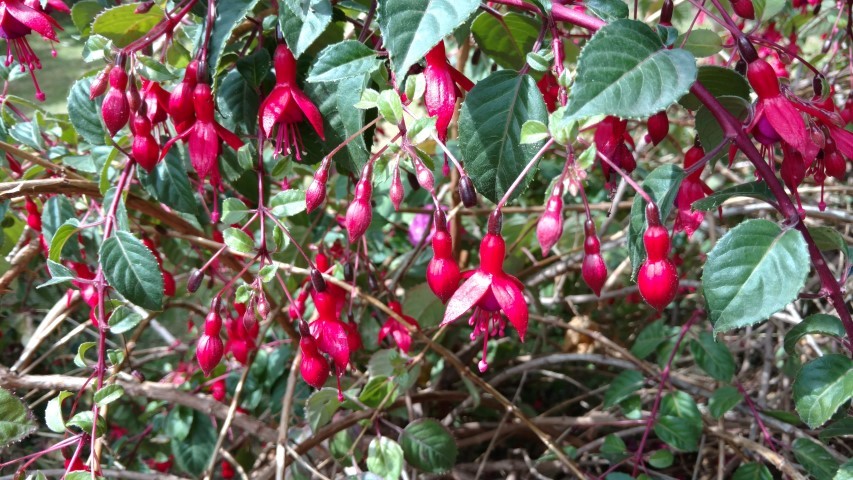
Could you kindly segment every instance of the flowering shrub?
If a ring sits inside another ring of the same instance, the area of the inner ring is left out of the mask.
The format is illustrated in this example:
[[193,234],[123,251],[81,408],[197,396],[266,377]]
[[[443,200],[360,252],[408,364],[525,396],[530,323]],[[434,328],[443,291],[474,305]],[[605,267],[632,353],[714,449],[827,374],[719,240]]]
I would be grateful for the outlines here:
[[[432,478],[436,475],[479,478],[852,478],[853,321],[850,311],[850,164],[853,159],[853,3],[770,0],[658,2],[520,0],[472,1],[189,0],[140,2],[0,0],[0,34],[7,48],[0,108],[0,252],[0,448],[0,473],[18,478]],[[79,71],[61,114],[41,103],[63,93],[39,84],[51,67]],[[20,76],[31,76],[37,102],[18,94]],[[43,40],[57,58],[39,58]]]

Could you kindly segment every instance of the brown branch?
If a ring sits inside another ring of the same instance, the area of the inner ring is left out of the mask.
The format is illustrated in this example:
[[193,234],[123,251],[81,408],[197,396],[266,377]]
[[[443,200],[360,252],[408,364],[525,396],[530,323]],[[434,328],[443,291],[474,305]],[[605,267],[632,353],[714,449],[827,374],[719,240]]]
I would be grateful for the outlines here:
[[2,294],[17,276],[25,271],[29,263],[40,251],[38,240],[29,242],[26,246],[19,250],[12,260],[9,268],[0,278],[0,294]]

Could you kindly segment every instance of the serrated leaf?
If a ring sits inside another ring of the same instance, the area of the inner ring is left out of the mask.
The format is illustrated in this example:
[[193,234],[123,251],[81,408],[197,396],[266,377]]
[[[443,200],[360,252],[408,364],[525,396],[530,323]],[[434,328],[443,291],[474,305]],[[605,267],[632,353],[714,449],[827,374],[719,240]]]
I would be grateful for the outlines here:
[[75,210],[68,198],[63,195],[57,195],[50,198],[43,203],[41,216],[42,224],[42,233],[47,244],[51,244],[54,236],[61,226],[71,219],[75,218]]
[[408,424],[400,435],[399,443],[403,450],[406,462],[424,472],[431,473],[441,473],[447,471],[455,465],[458,450],[454,438],[440,422],[430,418],[422,418]]
[[575,83],[570,93],[566,121],[570,118],[583,118],[599,115],[613,115],[625,118],[645,118],[665,109],[684,95],[696,80],[697,70],[694,56],[683,49],[665,49],[658,35],[644,23],[634,20],[620,19],[606,25],[598,31],[581,51]]
[[171,448],[178,467],[183,471],[197,477],[203,473],[214,450],[217,437],[217,433],[209,417],[198,411],[193,411],[191,426],[184,441],[170,441]]
[[725,382],[729,382],[734,374],[736,366],[732,355],[725,344],[715,341],[714,336],[708,332],[701,332],[698,340],[691,340],[690,345],[690,349],[698,366],[712,377],[717,380]]
[[381,66],[381,62],[377,57],[376,51],[356,40],[347,40],[330,46],[321,51],[310,70],[306,82],[323,82],[338,81],[343,79],[372,73]]
[[814,429],[820,427],[830,419],[841,406],[853,398],[853,360],[843,355],[837,354],[829,354],[808,362],[802,367],[793,384],[792,394],[800,417],[810,428]]
[[278,268],[278,264],[271,264],[265,266],[259,270],[258,274],[259,278],[261,278],[264,283],[268,283],[274,279]]
[[34,432],[38,428],[32,419],[29,411],[24,403],[5,389],[0,389],[0,446],[5,446],[11,443],[19,441]]
[[227,0],[229,1],[216,3],[215,16],[211,33],[208,54],[208,71],[214,74],[219,71],[221,59],[227,43],[231,36],[233,31],[252,10],[259,0]]
[[527,55],[533,48],[540,30],[540,21],[533,17],[512,12],[505,14],[499,18],[488,12],[480,13],[471,25],[471,31],[477,44],[488,57],[504,68],[519,70],[523,68],[527,59]]
[[811,440],[804,438],[796,438],[792,445],[794,454],[796,459],[815,480],[832,480],[840,465],[838,461],[821,445]]
[[718,388],[710,398],[708,404],[711,415],[716,419],[722,418],[724,414],[733,408],[743,400],[743,396],[735,387],[729,386],[724,386],[719,388]]
[[842,339],[846,336],[846,332],[840,319],[834,316],[825,314],[813,314],[795,326],[785,335],[784,342],[784,348],[787,353],[792,355],[796,353],[796,344],[805,336],[811,334],[831,335]]
[[51,279],[35,288],[42,288],[48,286],[66,282],[76,279],[74,273],[68,268],[61,264],[48,259],[47,262],[47,266],[51,276]]
[[247,82],[245,77],[235,70],[231,70],[222,80],[216,94],[216,99],[222,118],[222,126],[238,133],[253,134],[257,127],[257,117],[260,106],[260,99],[257,89]]
[[197,213],[197,205],[186,169],[177,149],[171,149],[162,161],[158,163],[151,172],[147,172],[142,169],[138,169],[140,184],[156,199],[164,204],[181,212],[192,214]]
[[105,37],[113,41],[116,46],[122,48],[145,35],[156,25],[165,18],[163,10],[156,3],[144,13],[136,13],[136,9],[143,3],[133,3],[107,9],[96,17],[91,27],[91,32]]
[[332,21],[332,6],[330,0],[312,0],[304,1],[288,0],[279,2],[279,22],[287,44],[297,58],[301,56],[320,36]]
[[[705,65],[698,68],[697,81],[701,82],[715,97],[728,96],[740,97],[745,100],[749,100],[751,90],[745,78],[733,69],[717,66]],[[692,93],[688,93],[679,100],[679,103],[689,110],[698,110],[703,104]],[[706,145],[706,151],[713,147],[713,145]]]
[[398,83],[403,80],[410,66],[419,61],[440,41],[468,19],[477,9],[480,3],[476,0],[386,0],[379,3],[377,19],[385,47],[389,52]]
[[368,455],[366,461],[367,467],[369,471],[381,477],[385,480],[396,480],[400,477],[403,467],[403,451],[399,444],[388,437],[381,436],[373,439],[370,443],[368,449]]
[[92,0],[87,0],[83,1],[80,1],[74,4],[71,9],[71,19],[75,26],[81,34],[84,37],[88,36],[91,30],[91,24],[95,17],[103,10],[103,6],[98,1]]
[[315,432],[320,428],[329,422],[336,411],[340,408],[341,403],[338,399],[338,393],[336,389],[332,388],[323,388],[311,394],[306,401],[305,414],[312,431]]
[[67,104],[68,117],[77,133],[81,136],[89,143],[95,145],[104,145],[106,132],[103,126],[99,112],[101,99],[89,100],[89,94],[93,77],[86,77],[75,82],[68,95]]
[[152,252],[139,240],[130,233],[118,230],[114,235],[104,241],[101,247],[99,261],[105,276],[110,285],[129,301],[143,308],[150,310],[159,310],[162,304],[163,294],[163,278],[159,266]]
[[[467,95],[461,110],[459,124],[459,141],[466,168],[473,181],[478,192],[496,204],[509,187],[518,177],[526,165],[543,146],[543,142],[521,145],[521,130],[524,123],[531,120],[546,123],[548,114],[544,102],[533,78],[528,75],[521,75],[513,71],[503,70],[494,73],[477,84]],[[513,193],[511,199],[521,194],[535,174],[535,168],[529,173]]]
[[387,122],[397,125],[403,118],[403,112],[402,103],[398,94],[393,90],[390,89],[380,92],[377,102],[378,111]]
[[253,251],[255,247],[255,243],[253,238],[243,231],[236,228],[230,227],[223,232],[224,242],[232,250],[243,253],[249,253]]
[[[714,55],[723,49],[723,39],[714,31],[706,29],[693,29],[689,34],[686,43],[683,44],[683,48],[691,53],[697,58],[708,57]],[[675,40],[675,45],[681,46],[686,36],[682,35]]]
[[627,18],[629,14],[629,9],[627,4],[622,0],[591,0],[584,3],[589,12],[607,22],[611,22],[623,18]]
[[804,282],[810,267],[806,245],[800,233],[792,229],[784,231],[776,224],[767,220],[749,220],[742,223],[723,236],[708,255],[703,271],[703,291],[715,332],[723,332],[751,325],[765,319],[795,299]]
[[223,201],[222,208],[222,215],[221,222],[228,225],[242,222],[250,212],[248,207],[239,199],[234,197],[229,197]]
[[143,319],[143,317],[132,309],[123,305],[115,309],[109,317],[108,321],[110,328],[110,332],[114,334],[121,334],[131,330],[137,326]]
[[124,394],[124,389],[121,385],[113,384],[111,385],[107,385],[95,392],[93,398],[96,404],[103,407],[121,398]]
[[538,143],[549,138],[550,136],[547,126],[542,122],[532,120],[526,122],[522,125],[520,142],[523,144]]
[[301,190],[289,189],[280,192],[270,199],[269,206],[271,213],[276,216],[282,218],[296,215],[306,210],[305,192]]
[[45,423],[51,431],[58,433],[62,433],[66,430],[64,418],[61,406],[64,399],[73,395],[72,392],[64,391],[60,391],[57,396],[48,401],[45,411]]
[[654,430],[658,437],[670,446],[683,451],[694,451],[698,448],[698,444],[702,431],[702,423],[701,414],[692,397],[683,392],[677,391],[663,396],[660,409],[660,416],[654,425]]
[[[671,164],[664,164],[652,171],[642,183],[642,187],[656,203],[659,208],[661,221],[665,222],[672,208],[681,183],[685,176],[684,170],[679,166]],[[646,203],[640,195],[635,195],[630,214],[630,219],[628,235],[628,247],[629,255],[632,265],[632,279],[636,279],[637,273],[646,256],[642,238],[647,228],[647,224],[645,212]]]
[[653,353],[663,343],[667,341],[669,332],[662,320],[657,320],[640,331],[630,351],[635,356],[641,359],[644,359]]
[[269,53],[264,49],[260,49],[254,53],[238,59],[236,63],[237,70],[250,86],[256,89],[260,88],[265,78],[270,74],[271,60]]
[[747,463],[741,465],[734,473],[731,480],[773,480],[773,476],[767,467],[758,463]]
[[753,181],[735,185],[717,191],[703,199],[697,200],[690,205],[693,210],[704,211],[708,211],[713,210],[719,207],[728,199],[738,197],[748,197],[766,201],[771,201],[775,200],[765,182],[761,181]]
[[604,395],[603,404],[603,408],[609,408],[617,404],[637,391],[642,386],[644,378],[641,372],[633,370],[624,370],[612,380]]

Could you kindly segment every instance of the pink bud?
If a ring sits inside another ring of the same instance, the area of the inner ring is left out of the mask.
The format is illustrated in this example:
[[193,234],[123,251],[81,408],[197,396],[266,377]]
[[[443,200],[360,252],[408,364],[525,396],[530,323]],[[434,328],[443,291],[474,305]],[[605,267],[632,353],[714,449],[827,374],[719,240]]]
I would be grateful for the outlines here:
[[211,385],[210,390],[212,397],[216,400],[221,402],[225,399],[226,393],[226,385],[225,380],[221,379],[215,382]]
[[130,114],[130,107],[125,93],[128,77],[121,67],[111,69],[109,77],[110,89],[104,100],[102,108],[102,117],[109,133],[112,137],[127,124]]
[[354,199],[348,208],[346,213],[345,224],[348,234],[350,243],[355,243],[367,230],[372,219],[372,207],[370,203],[372,192],[371,178],[372,174],[372,164],[368,163],[365,167],[361,178],[358,182],[355,189]]
[[754,6],[752,0],[732,0],[731,4],[733,9],[737,15],[745,19],[755,19],[755,15]]
[[186,129],[195,117],[193,105],[193,92],[197,82],[198,60],[193,60],[187,67],[183,81],[175,87],[169,98],[169,114],[172,118],[174,124],[179,133]]
[[328,180],[328,175],[331,161],[328,157],[323,159],[323,161],[320,167],[315,174],[313,179],[306,192],[306,208],[309,213],[313,211],[321,205],[325,201],[326,195],[326,184]]
[[144,116],[140,115],[136,115],[131,125],[131,130],[133,131],[132,152],[133,157],[146,171],[151,172],[159,161],[160,155],[160,148],[151,132],[151,125],[148,119]]
[[300,348],[302,352],[302,361],[300,367],[300,372],[305,382],[317,389],[322,388],[330,374],[330,368],[328,360],[321,355],[313,338],[309,335],[304,335],[300,341]]
[[108,78],[113,67],[112,65],[108,65],[94,78],[90,88],[90,100],[93,100],[98,97],[104,94],[108,86]]
[[450,299],[457,290],[461,277],[459,267],[452,254],[452,238],[447,231],[443,215],[436,215],[436,231],[432,239],[434,254],[428,265],[426,275],[428,284],[435,295],[445,303]]
[[393,205],[394,205],[395,211],[399,211],[400,205],[404,197],[404,190],[399,171],[399,167],[395,167],[391,185],[389,192],[390,197]]
[[562,210],[563,206],[562,195],[562,189],[558,186],[556,186],[551,196],[548,200],[545,211],[538,221],[537,228],[537,237],[544,257],[557,242],[562,234],[563,226]]
[[206,333],[200,337],[197,346],[197,350],[196,354],[199,365],[206,376],[209,376],[212,370],[218,365],[222,358],[224,350],[224,346],[222,341],[218,334],[212,336]]
[[413,160],[416,172],[416,177],[420,186],[429,192],[434,192],[434,177],[432,173],[424,164],[421,160],[417,158]]
[[586,236],[584,246],[585,253],[582,266],[582,276],[586,284],[599,296],[607,276],[607,270],[606,265],[600,253],[600,242],[596,234],[594,225],[591,220],[587,220],[585,224],[585,232]]
[[665,111],[661,111],[649,118],[647,124],[649,137],[654,145],[657,145],[666,138],[669,130],[669,122]]

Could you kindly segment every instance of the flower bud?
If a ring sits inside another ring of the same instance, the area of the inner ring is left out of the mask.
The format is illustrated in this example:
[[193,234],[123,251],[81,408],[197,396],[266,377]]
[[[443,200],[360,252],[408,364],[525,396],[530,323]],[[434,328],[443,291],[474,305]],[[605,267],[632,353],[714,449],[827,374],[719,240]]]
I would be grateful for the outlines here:
[[778,78],[775,71],[771,65],[762,59],[758,59],[748,64],[747,73],[747,79],[755,91],[759,99],[766,99],[776,97],[781,94]]
[[837,149],[834,148],[830,151],[825,151],[824,161],[826,174],[830,175],[838,180],[843,180],[846,169],[846,163],[844,159]]
[[205,376],[209,376],[213,369],[218,365],[222,358],[224,351],[224,346],[222,341],[218,334],[212,336],[206,333],[200,337],[197,346],[197,350],[196,354],[198,363]]
[[266,295],[260,295],[257,301],[257,311],[259,316],[264,319],[269,315],[271,308],[269,303],[265,296]]
[[226,394],[226,384],[223,379],[219,379],[211,385],[210,389],[211,395],[214,399],[220,402],[224,401]]
[[667,116],[666,111],[661,111],[649,118],[647,124],[649,138],[655,146],[665,139],[669,130],[669,122]]
[[585,228],[584,257],[582,267],[582,277],[587,285],[591,288],[598,297],[607,278],[607,267],[600,253],[600,242],[596,234],[594,224],[590,219],[585,222]]
[[27,197],[25,201],[25,208],[28,213],[27,218],[27,223],[29,227],[33,230],[38,232],[42,231],[42,224],[41,215],[39,211],[38,207],[35,203],[31,198]]
[[471,179],[468,175],[463,173],[459,178],[458,187],[458,192],[464,206],[468,208],[472,208],[478,204],[476,190]]
[[348,233],[349,240],[352,244],[359,239],[367,230],[372,219],[372,207],[370,203],[372,192],[371,178],[372,176],[372,164],[368,163],[365,167],[361,178],[358,182],[355,189],[354,199],[346,211],[345,225]]
[[113,65],[109,64],[100,72],[96,76],[91,83],[89,97],[91,101],[104,94],[108,86],[108,78],[113,67]]
[[176,292],[176,286],[174,278],[172,274],[166,270],[162,270],[163,279],[164,283],[164,295],[169,297],[173,297]]
[[137,86],[135,80],[131,78],[128,85],[127,94],[128,103],[130,108],[130,112],[137,112],[142,104],[142,100]]
[[733,9],[737,15],[745,19],[755,19],[755,13],[753,4],[751,0],[732,0],[731,4]]
[[127,124],[130,114],[130,107],[125,92],[127,85],[128,78],[126,73],[120,66],[111,70],[109,76],[110,89],[106,95],[102,108],[102,117],[109,133],[112,137]]
[[545,211],[538,221],[536,234],[544,257],[551,249],[557,242],[562,234],[563,227],[562,208],[563,210],[562,188],[556,186],[547,202]]
[[328,180],[328,175],[331,162],[330,158],[325,157],[319,169],[315,173],[312,181],[306,192],[306,208],[309,213],[316,209],[325,201],[326,193],[326,184]]
[[199,62],[193,59],[187,66],[183,81],[175,87],[169,97],[168,110],[176,129],[180,133],[189,127],[195,116],[193,104],[193,92],[198,80],[198,72]]
[[310,277],[312,285],[315,291],[320,292],[325,292],[327,287],[321,271],[316,268],[312,268],[310,271]]
[[645,301],[659,312],[672,302],[677,292],[678,282],[678,277],[676,268],[670,259],[666,258],[658,261],[652,261],[648,259],[643,263],[638,273],[638,285],[640,293]]
[[434,178],[433,174],[425,165],[419,158],[413,159],[413,161],[415,168],[417,180],[420,186],[429,192],[434,192]]
[[222,324],[222,319],[217,308],[216,310],[212,310],[206,315],[204,325],[204,330],[205,334],[212,336],[218,336],[221,330]]
[[190,275],[187,284],[187,289],[188,293],[194,293],[199,289],[204,277],[204,271],[196,269]]
[[395,167],[389,192],[390,197],[393,205],[395,209],[395,211],[399,211],[400,205],[404,197],[404,190],[401,179],[398,167]]
[[452,239],[447,231],[437,229],[432,239],[432,243],[434,254],[428,265],[426,275],[428,285],[435,295],[445,304],[452,297],[458,287],[461,276],[459,267],[452,255]]
[[330,374],[330,368],[328,360],[319,352],[315,340],[309,335],[304,334],[300,340],[300,347],[302,354],[302,359],[300,367],[300,372],[305,382],[315,388],[319,389],[323,387]]
[[133,131],[132,152],[134,160],[148,172],[152,171],[160,159],[160,149],[155,139],[151,133],[151,125],[148,119],[142,115],[136,115],[131,125],[131,130]]

